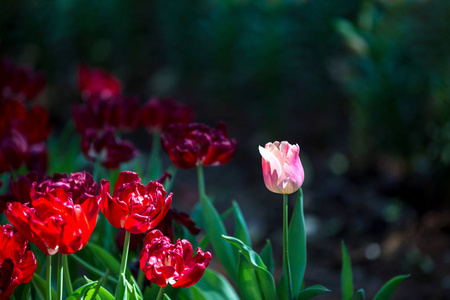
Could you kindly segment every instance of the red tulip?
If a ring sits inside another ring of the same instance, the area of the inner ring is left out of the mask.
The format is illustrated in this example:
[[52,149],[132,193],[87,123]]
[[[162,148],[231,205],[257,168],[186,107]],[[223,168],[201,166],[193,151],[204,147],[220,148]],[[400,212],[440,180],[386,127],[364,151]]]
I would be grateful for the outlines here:
[[119,80],[113,76],[103,70],[94,68],[90,69],[85,65],[80,65],[78,72],[78,77],[79,87],[84,97],[98,96],[104,99],[114,96],[121,94],[121,84]]
[[219,123],[218,128],[212,128],[202,124],[194,123],[189,124],[178,124],[170,126],[161,137],[163,147],[170,157],[172,161],[177,167],[185,169],[193,168],[200,164],[206,166],[210,165],[215,166],[226,164],[233,158],[237,145],[236,141],[228,138],[228,133],[224,123]]
[[27,249],[28,241],[24,239],[20,233],[14,233],[12,226],[8,224],[1,226],[0,237],[0,300],[6,300],[11,296],[19,285],[27,283],[31,280],[36,269],[37,263],[34,255],[32,251]]
[[114,128],[108,127],[102,131],[98,131],[89,129],[83,133],[81,144],[82,151],[86,158],[92,161],[99,159],[101,164],[108,169],[114,169],[119,167],[121,163],[129,161],[137,155],[137,151],[131,142],[127,141],[121,141],[114,136]]
[[137,173],[129,171],[122,171],[119,175],[114,187],[112,197],[110,193],[110,185],[109,181],[102,179],[100,189],[100,195],[101,199],[100,206],[102,212],[112,225],[117,228],[124,228],[129,232],[135,234],[145,232],[152,229],[164,218],[170,207],[172,200],[172,192],[166,198],[166,192],[162,184],[150,181],[147,187],[143,185]]
[[146,235],[143,249],[140,255],[140,266],[149,281],[160,286],[165,286],[170,283],[173,287],[180,288],[186,288],[192,286],[200,280],[211,259],[211,252],[204,252],[198,247],[197,252],[193,257],[193,248],[190,242],[186,240],[179,240],[173,245],[169,238],[165,236],[158,230],[154,230]]
[[183,123],[185,124],[193,121],[193,114],[191,108],[183,105],[177,102],[172,99],[165,99],[151,98],[144,106],[141,111],[140,118],[142,126],[151,131],[162,131],[168,128],[172,124]]
[[91,176],[86,173],[74,173],[69,179],[58,181],[41,183],[39,187],[35,181],[32,186],[30,193],[32,204],[31,208],[19,202],[8,203],[5,213],[8,219],[23,236],[33,243],[44,253],[48,255],[52,255],[58,252],[62,254],[71,254],[83,248],[87,243],[95,227],[97,220],[99,208],[98,203],[98,197],[91,194],[93,184]]

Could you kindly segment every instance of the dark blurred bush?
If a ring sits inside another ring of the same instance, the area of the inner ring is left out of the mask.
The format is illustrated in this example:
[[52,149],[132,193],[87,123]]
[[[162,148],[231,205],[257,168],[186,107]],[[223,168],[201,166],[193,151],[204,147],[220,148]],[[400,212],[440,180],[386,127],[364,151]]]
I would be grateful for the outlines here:
[[[96,0],[36,1],[0,1],[0,23],[1,53],[45,72],[50,80],[46,99],[53,112],[53,118],[62,123],[70,113],[68,104],[78,101],[75,85],[75,70],[81,62],[113,71],[124,83],[125,93],[140,96],[142,102],[152,95],[177,97],[194,105],[202,121],[215,122],[220,118],[230,120],[230,130],[242,135],[240,145],[254,147],[255,141],[246,137],[262,132],[260,140],[285,139],[296,140],[309,147],[308,153],[342,151],[350,156],[351,168],[364,171],[375,168],[388,178],[397,178],[389,188],[408,200],[410,196],[420,202],[421,197],[436,204],[450,194],[444,184],[450,177],[450,114],[449,97],[450,3],[446,1],[395,0],[365,1],[356,0],[240,1],[236,0],[152,1]],[[400,176],[385,174],[399,171]],[[400,194],[406,190],[411,191],[412,195]]]

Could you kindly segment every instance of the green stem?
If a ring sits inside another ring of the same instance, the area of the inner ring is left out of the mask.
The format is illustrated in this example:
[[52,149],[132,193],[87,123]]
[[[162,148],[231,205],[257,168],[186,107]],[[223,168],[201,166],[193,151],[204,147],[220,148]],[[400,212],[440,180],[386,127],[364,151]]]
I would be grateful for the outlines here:
[[63,270],[64,268],[62,260],[63,260],[62,256],[63,255],[58,252],[57,259],[58,263],[57,264],[57,300],[62,300],[63,298],[63,286],[64,274]]
[[283,194],[283,255],[284,271],[286,275],[286,277],[288,288],[288,299],[292,299],[292,289],[291,272],[289,259],[288,252],[288,244],[289,246],[288,237],[288,196],[287,194]]
[[47,300],[51,300],[52,294],[51,280],[52,262],[52,257],[51,255],[47,255],[47,264],[46,277],[47,285],[46,298]]
[[198,181],[198,188],[200,196],[200,197],[205,196],[206,196],[205,185],[203,170],[203,167],[200,163],[197,167]]
[[65,281],[68,295],[70,295],[73,293],[73,289],[68,264],[68,259],[67,255],[61,255],[63,256],[63,260],[64,276]]
[[149,175],[150,180],[154,180],[160,177],[162,173],[162,163],[160,158],[161,140],[161,136],[159,131],[155,131],[153,134],[152,148],[151,151],[148,165],[147,167],[148,169],[146,173],[148,177]]
[[119,280],[119,282],[116,288],[116,293],[115,291],[116,299],[119,290],[124,283],[123,280],[125,277],[125,273],[127,268],[127,264],[129,248],[131,233],[127,231],[125,231],[125,236],[123,252],[120,269]]
[[160,300],[164,299],[164,293],[166,286],[161,286],[157,296],[156,300]]

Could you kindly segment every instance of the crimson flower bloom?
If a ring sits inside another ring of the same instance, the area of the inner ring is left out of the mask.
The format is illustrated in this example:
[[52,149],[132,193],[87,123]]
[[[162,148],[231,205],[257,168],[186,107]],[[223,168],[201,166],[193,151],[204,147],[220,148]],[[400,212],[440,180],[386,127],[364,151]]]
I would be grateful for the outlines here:
[[8,224],[1,226],[0,237],[0,300],[6,300],[11,296],[19,285],[27,283],[31,280],[36,269],[37,263],[34,255],[32,251],[27,249],[28,241],[24,239],[20,233],[14,233],[12,226]]
[[41,183],[38,187],[36,182],[32,185],[30,193],[32,204],[31,208],[19,202],[8,203],[5,213],[8,219],[23,236],[38,247],[42,252],[48,255],[52,255],[58,252],[62,254],[71,254],[83,248],[87,243],[96,225],[99,209],[98,202],[100,198],[89,193],[96,189],[96,183],[93,183],[91,175],[86,172],[72,174],[68,179],[58,181]]
[[169,210],[172,200],[172,192],[167,197],[163,185],[157,182],[150,181],[147,186],[143,185],[137,173],[129,171],[122,171],[119,175],[114,187],[112,197],[110,193],[110,185],[109,181],[102,179],[100,187],[100,195],[101,199],[100,206],[102,212],[112,225],[117,228],[124,228],[129,232],[133,234],[142,233],[154,228],[164,217]]
[[209,264],[211,259],[211,252],[204,252],[198,247],[197,252],[193,257],[193,248],[190,242],[184,239],[172,244],[169,238],[165,236],[158,230],[154,230],[146,235],[143,249],[140,255],[140,266],[149,281],[160,286],[166,286],[169,282],[173,287],[180,288],[186,288],[191,286],[198,282],[203,275],[206,268]]
[[17,66],[9,60],[3,58],[0,62],[0,100],[15,100],[24,102],[32,100],[35,97],[42,91],[45,85],[45,78],[41,73],[33,74],[29,68],[21,67]]
[[127,141],[121,141],[114,136],[114,128],[110,127],[106,127],[103,131],[89,130],[91,129],[85,131],[82,137],[81,146],[83,153],[88,160],[95,161],[97,158],[106,169],[114,169],[119,167],[121,163],[128,161],[135,157],[137,153],[137,151],[131,142]]
[[184,124],[189,123],[193,121],[193,114],[191,108],[183,105],[179,103],[172,99],[165,99],[151,98],[144,106],[141,111],[140,117],[141,125],[150,131],[162,131],[168,128],[171,124],[184,123]]
[[79,87],[84,97],[98,96],[104,99],[114,96],[121,94],[121,84],[119,80],[112,75],[100,69],[93,68],[91,69],[85,65],[80,65],[78,72],[78,77]]
[[202,124],[194,123],[188,124],[178,124],[170,126],[162,135],[161,139],[163,147],[170,157],[173,163],[178,167],[184,169],[193,168],[200,164],[206,166],[210,165],[215,166],[226,164],[233,158],[237,145],[234,139],[229,139],[227,130],[224,123],[219,123],[218,128],[212,128]]
[[74,107],[73,112],[73,117],[76,129],[81,133],[82,133],[89,129],[101,130],[106,126],[114,127],[122,131],[130,131],[136,128],[139,122],[139,104],[137,98],[132,97],[126,98],[119,96],[113,96],[105,99],[98,96],[92,96],[87,101],[87,102]]

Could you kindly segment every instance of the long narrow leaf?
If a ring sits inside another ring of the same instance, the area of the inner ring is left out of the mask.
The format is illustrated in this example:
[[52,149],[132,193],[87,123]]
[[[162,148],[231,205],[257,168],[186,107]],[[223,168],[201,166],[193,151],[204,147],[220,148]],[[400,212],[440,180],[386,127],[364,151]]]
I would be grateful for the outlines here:
[[262,293],[260,289],[258,280],[253,267],[241,253],[240,255],[238,267],[238,289],[240,294],[243,299],[262,300]]
[[301,291],[298,297],[298,300],[308,300],[319,295],[320,295],[331,292],[330,291],[330,290],[320,285],[315,285]]
[[[239,300],[239,297],[232,286],[225,277],[213,270],[208,268],[205,272],[203,276],[200,281],[194,286],[201,290],[202,294],[208,299],[221,300]],[[195,300],[197,298],[192,298]]]
[[354,289],[353,288],[353,279],[351,262],[350,257],[347,250],[345,245],[343,241],[342,243],[342,265],[341,280],[342,296],[342,300],[353,300]]
[[95,257],[99,259],[105,267],[111,271],[111,274],[119,274],[120,272],[120,262],[112,255],[101,247],[91,242],[87,244],[87,246],[95,255]]
[[289,297],[287,292],[288,290],[287,282],[285,274],[282,274],[281,278],[276,288],[277,292],[278,299],[281,300],[288,300]]
[[242,241],[251,248],[251,241],[248,229],[245,220],[238,204],[236,201],[233,201],[233,205],[235,220],[235,236]]
[[206,234],[209,240],[213,247],[215,255],[216,255],[226,270],[229,276],[235,281],[237,276],[237,260],[232,249],[231,245],[221,238],[221,236],[227,234],[223,223],[220,219],[219,214],[206,195],[201,195],[200,200],[205,226]]
[[396,289],[401,282],[410,276],[411,275],[401,275],[393,278],[388,281],[379,291],[374,298],[374,300],[389,300]]
[[[40,298],[41,299],[45,299],[46,297],[47,284],[45,280],[41,277],[35,273],[33,276],[32,281],[32,283],[36,290]],[[56,293],[52,288],[52,299],[56,299]]]
[[269,239],[267,239],[266,242],[266,244],[262,250],[260,254],[260,256],[264,263],[267,267],[268,271],[273,274],[274,269],[275,267],[275,263],[273,257],[273,253],[271,243]]
[[305,223],[303,209],[303,198],[302,189],[300,188],[298,192],[295,206],[289,227],[288,240],[288,251],[291,273],[293,295],[295,299],[300,292],[303,280],[307,262],[306,245],[306,238]]
[[354,298],[356,299],[354,300],[363,300],[367,299],[365,297],[365,293],[364,289],[360,288],[362,289],[359,289],[356,293]]
[[241,252],[244,257],[252,264],[259,283],[263,299],[268,300],[276,299],[277,291],[276,293],[275,282],[271,273],[267,269],[267,268],[259,255],[254,251],[237,238],[227,236],[223,236],[223,238],[238,248]]

